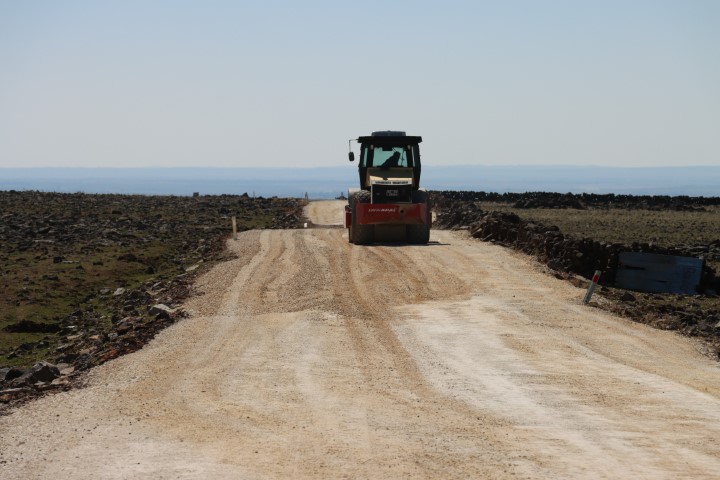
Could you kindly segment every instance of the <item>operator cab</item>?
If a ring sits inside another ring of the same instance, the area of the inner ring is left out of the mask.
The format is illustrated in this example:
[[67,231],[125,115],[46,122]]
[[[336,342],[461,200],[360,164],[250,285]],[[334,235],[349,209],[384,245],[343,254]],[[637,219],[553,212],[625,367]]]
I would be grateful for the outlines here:
[[[368,171],[374,176],[388,177],[390,178],[399,176],[412,178],[412,190],[418,190],[421,170],[419,147],[422,137],[418,136],[407,136],[403,131],[377,131],[368,136],[359,137],[357,141],[360,145],[359,175],[361,188],[365,190],[370,190]],[[350,161],[354,161],[354,154],[350,152],[349,157]]]

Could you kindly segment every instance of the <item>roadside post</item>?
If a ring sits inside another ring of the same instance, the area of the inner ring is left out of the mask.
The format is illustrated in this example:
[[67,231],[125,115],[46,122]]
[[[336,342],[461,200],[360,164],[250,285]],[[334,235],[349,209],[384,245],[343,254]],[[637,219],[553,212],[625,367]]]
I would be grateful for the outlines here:
[[589,285],[588,289],[583,299],[583,304],[588,304],[601,275],[601,270],[596,270]]
[[237,240],[237,227],[236,218],[234,215],[232,218],[232,223],[233,239],[236,240]]

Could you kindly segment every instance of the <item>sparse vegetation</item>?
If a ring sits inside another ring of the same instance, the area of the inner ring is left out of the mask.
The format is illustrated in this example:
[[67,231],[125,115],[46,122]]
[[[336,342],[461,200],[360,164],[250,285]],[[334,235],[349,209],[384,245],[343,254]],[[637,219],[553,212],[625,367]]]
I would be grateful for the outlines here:
[[[139,308],[129,308],[115,292],[120,288],[128,292],[160,282],[167,283],[220,257],[224,240],[230,233],[232,216],[237,216],[239,231],[257,228],[295,227],[299,222],[301,202],[297,200],[252,198],[248,196],[211,196],[195,197],[65,194],[9,191],[0,194],[0,366],[26,367],[42,359],[52,359],[67,351],[68,344],[95,335],[104,336],[122,315],[144,316],[148,313]],[[153,289],[159,294],[170,288],[164,284]]]

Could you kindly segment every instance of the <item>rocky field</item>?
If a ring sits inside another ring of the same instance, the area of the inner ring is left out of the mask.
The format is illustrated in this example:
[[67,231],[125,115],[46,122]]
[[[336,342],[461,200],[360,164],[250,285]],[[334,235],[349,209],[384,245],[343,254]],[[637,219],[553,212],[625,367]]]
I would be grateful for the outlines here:
[[139,349],[160,330],[183,316],[179,303],[191,292],[193,276],[224,255],[224,241],[231,233],[231,217],[236,216],[239,231],[257,228],[295,228],[301,225],[303,202],[299,200],[228,195],[187,197],[68,194],[6,191],[0,194],[0,404],[48,390],[68,388],[79,372],[123,354]]
[[[479,192],[434,192],[434,201],[439,212],[437,227],[468,229],[474,238],[508,246],[535,256],[557,275],[566,278],[580,286],[585,286],[595,270],[602,270],[600,288],[594,304],[647,324],[701,339],[704,351],[714,357],[720,356],[720,280],[717,273],[720,262],[720,198],[688,197],[641,197],[606,195],[581,195],[548,193],[498,194]],[[698,295],[651,294],[627,291],[613,287],[619,254],[624,251],[643,252],[698,257],[706,260]]]

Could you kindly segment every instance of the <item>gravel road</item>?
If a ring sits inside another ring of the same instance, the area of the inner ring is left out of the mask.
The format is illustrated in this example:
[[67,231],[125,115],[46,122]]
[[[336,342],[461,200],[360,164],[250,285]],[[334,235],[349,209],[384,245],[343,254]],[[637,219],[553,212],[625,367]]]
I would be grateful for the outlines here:
[[[448,231],[433,231],[429,246],[355,246],[348,244],[344,228],[316,228],[304,230],[248,231],[227,243],[238,258],[219,265],[199,280],[197,294],[186,303],[193,315],[164,331],[144,349],[92,370],[86,388],[45,397],[0,418],[0,478],[408,478],[720,478],[720,366],[699,354],[689,340],[580,305],[583,291],[545,274],[538,265],[523,255]],[[315,225],[341,223],[342,201],[312,204],[307,211]]]

